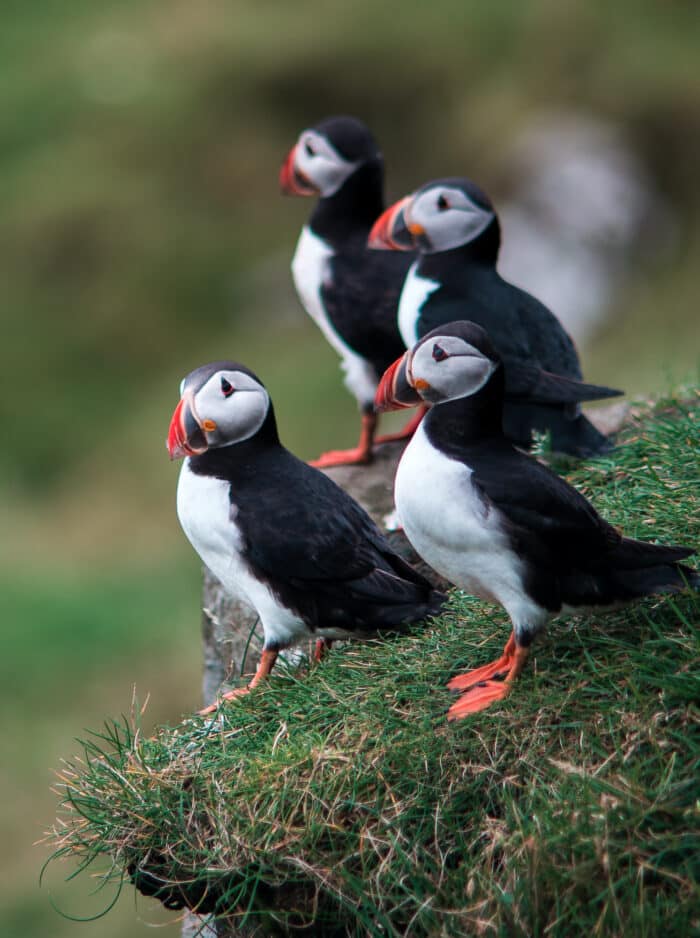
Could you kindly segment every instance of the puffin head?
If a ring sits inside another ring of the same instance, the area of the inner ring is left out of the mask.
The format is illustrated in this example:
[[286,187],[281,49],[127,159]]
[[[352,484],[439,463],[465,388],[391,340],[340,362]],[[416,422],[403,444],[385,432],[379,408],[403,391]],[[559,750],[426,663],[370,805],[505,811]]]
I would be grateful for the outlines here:
[[264,423],[270,409],[270,398],[264,387],[252,372],[240,364],[230,361],[217,361],[197,368],[184,378],[180,387],[181,398],[172,416],[167,439],[167,446],[171,459],[200,455],[210,449],[225,447],[248,439],[257,433]]
[[358,119],[348,116],[333,116],[325,119],[303,131],[285,159],[280,171],[280,186],[283,194],[332,196],[340,189],[348,178],[362,166],[372,162],[381,162],[382,158],[376,142],[368,128]]
[[487,196],[472,182],[465,178],[449,178],[431,182],[392,205],[377,219],[370,233],[368,244],[371,248],[399,250],[417,250],[425,254],[447,251],[474,241],[497,219],[495,209]]
[[380,411],[394,410],[423,403],[434,405],[474,395],[487,384],[501,362],[485,330],[471,321],[457,321],[435,328],[388,368],[381,379],[375,397],[375,410]]

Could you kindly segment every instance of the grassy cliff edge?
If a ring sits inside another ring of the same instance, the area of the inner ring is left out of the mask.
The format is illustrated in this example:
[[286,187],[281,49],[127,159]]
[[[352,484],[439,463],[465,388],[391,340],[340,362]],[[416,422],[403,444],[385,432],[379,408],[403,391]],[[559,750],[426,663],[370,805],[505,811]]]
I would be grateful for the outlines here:
[[[116,721],[84,743],[84,753],[60,773],[60,817],[51,835],[56,858],[67,858],[117,884],[129,877],[174,908],[187,906],[275,934],[314,922],[313,935],[576,935],[688,935],[700,924],[698,804],[697,800],[700,598],[686,593],[644,602],[610,615],[561,619],[536,646],[533,663],[506,702],[460,724],[446,723],[449,676],[494,657],[508,634],[507,618],[501,611],[456,592],[449,613],[406,638],[338,648],[320,666],[279,671],[266,687],[226,707],[213,718],[192,717],[144,739],[135,720]],[[696,393],[639,407],[614,454],[579,465],[567,477],[628,534],[669,543],[697,544],[700,531],[700,397]]]

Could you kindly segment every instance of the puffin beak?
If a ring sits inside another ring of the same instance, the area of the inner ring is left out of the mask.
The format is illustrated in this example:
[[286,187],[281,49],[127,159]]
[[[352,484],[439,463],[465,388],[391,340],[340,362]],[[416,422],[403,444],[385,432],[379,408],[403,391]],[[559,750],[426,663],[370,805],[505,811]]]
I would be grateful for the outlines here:
[[368,247],[375,249],[402,250],[413,250],[415,246],[414,239],[414,234],[422,233],[422,227],[419,232],[412,229],[420,229],[418,225],[410,225],[407,221],[407,212],[413,197],[409,195],[398,201],[383,212],[375,222],[371,230],[368,240]]
[[192,405],[192,391],[185,393],[175,409],[170,424],[167,441],[167,446],[171,460],[204,453],[208,448],[206,437],[194,413]]
[[409,408],[422,404],[423,400],[418,391],[413,385],[409,370],[410,362],[410,352],[408,351],[387,368],[380,381],[375,396],[375,411],[379,412]]
[[298,148],[297,143],[290,151],[281,167],[279,176],[280,188],[282,193],[287,195],[291,194],[304,196],[316,194],[319,189],[296,167],[296,156]]

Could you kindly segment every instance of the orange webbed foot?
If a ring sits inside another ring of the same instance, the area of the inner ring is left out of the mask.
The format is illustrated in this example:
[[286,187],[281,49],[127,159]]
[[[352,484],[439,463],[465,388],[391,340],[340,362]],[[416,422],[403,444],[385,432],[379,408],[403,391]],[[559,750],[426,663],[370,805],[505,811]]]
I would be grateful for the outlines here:
[[501,657],[495,661],[470,671],[465,674],[456,676],[449,681],[447,685],[448,689],[456,692],[463,691],[479,683],[494,678],[498,675],[507,674],[513,666],[516,646],[512,633],[503,650]]
[[[504,649],[502,657],[495,662],[453,679],[448,686],[452,688],[466,687],[470,688],[448,709],[448,721],[458,720],[487,708],[495,701],[503,699],[510,693],[513,683],[521,673],[529,654],[529,648],[516,645],[515,638],[512,634]],[[505,670],[504,680],[485,679],[483,675],[490,673],[492,677],[503,672]]]
[[349,465],[362,465],[369,464],[372,460],[372,452],[362,447],[354,447],[356,448],[345,450],[332,450],[322,454],[316,459],[309,462],[309,465],[316,468],[328,468],[336,466]]
[[217,711],[222,704],[227,701],[232,700],[250,693],[250,685],[238,688],[226,692],[219,696],[214,703],[198,711],[198,715],[208,715]]
[[315,644],[314,648],[313,659],[316,663],[322,662],[326,657],[332,645],[333,639],[318,639]]
[[199,715],[208,715],[218,710],[222,703],[247,695],[255,687],[262,681],[266,680],[270,674],[278,656],[278,650],[264,649],[257,669],[255,674],[247,686],[236,688],[223,693],[214,703],[198,712]]
[[459,720],[488,708],[493,702],[503,699],[508,695],[511,689],[511,682],[488,680],[472,688],[462,695],[448,710],[447,717],[449,721]]

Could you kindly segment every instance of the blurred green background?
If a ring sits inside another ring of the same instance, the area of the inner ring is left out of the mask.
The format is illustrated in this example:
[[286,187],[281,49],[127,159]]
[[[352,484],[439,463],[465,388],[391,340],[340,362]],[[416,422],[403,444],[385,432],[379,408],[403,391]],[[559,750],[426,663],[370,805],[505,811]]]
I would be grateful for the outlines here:
[[1,372],[2,629],[0,636],[3,756],[0,771],[0,932],[8,938],[143,935],[151,922],[175,921],[128,889],[105,919],[79,926],[57,915],[49,897],[68,913],[84,917],[107,905],[86,880],[62,884],[69,867],[52,867],[41,890],[37,875],[48,850],[33,844],[53,821],[52,770],[78,749],[72,738],[131,707],[134,684],[139,706],[151,695],[144,722],[175,721],[199,703],[199,564],[178,528],[173,502],[178,467],[169,464],[163,443],[182,375],[215,357],[237,357],[261,373],[275,400],[283,437],[302,457],[354,441],[357,425],[355,403],[341,387],[336,357],[298,306],[287,270],[294,242],[311,206],[306,200],[281,200],[277,186],[278,165],[301,128],[332,112],[360,115],[378,134],[388,164],[389,196],[398,197],[430,177],[467,173],[482,183],[498,203],[509,183],[498,170],[503,153],[518,132],[544,110],[564,109],[604,118],[624,130],[674,216],[675,237],[662,257],[645,256],[598,334],[582,350],[587,378],[641,393],[656,391],[697,375],[697,272],[700,268],[698,55],[699,9],[695,0],[532,2],[305,2],[209,0],[4,0],[0,33],[0,302],[2,311]]

